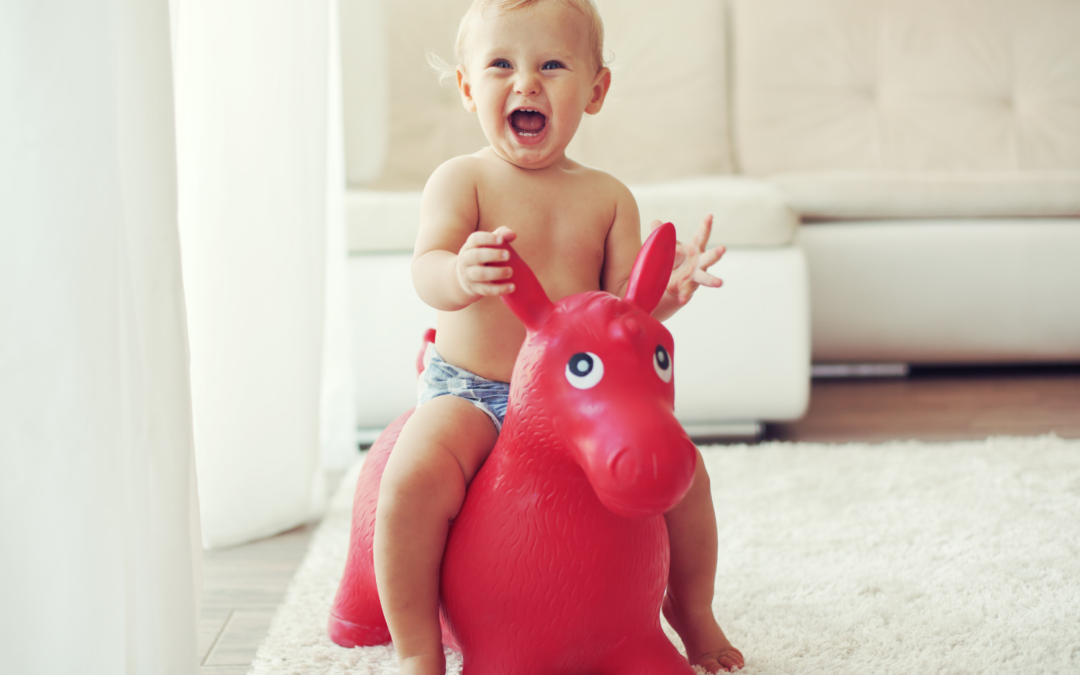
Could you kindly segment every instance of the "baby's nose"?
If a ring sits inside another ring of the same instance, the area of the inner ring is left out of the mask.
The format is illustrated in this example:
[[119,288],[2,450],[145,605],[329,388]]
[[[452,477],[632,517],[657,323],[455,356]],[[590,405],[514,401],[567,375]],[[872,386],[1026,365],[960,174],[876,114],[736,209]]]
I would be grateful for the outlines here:
[[515,93],[521,95],[535,95],[539,93],[539,85],[536,77],[530,74],[523,74],[516,80]]

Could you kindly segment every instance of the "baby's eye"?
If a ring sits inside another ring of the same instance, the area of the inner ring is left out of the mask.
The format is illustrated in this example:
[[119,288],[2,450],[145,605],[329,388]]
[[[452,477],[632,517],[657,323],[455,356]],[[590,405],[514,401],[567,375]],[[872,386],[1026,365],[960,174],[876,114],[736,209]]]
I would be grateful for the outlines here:
[[512,67],[509,62],[503,59],[498,59],[492,62],[491,67],[508,69]]
[[542,66],[542,70],[550,70],[564,68],[564,66],[562,63],[555,61],[549,61]]

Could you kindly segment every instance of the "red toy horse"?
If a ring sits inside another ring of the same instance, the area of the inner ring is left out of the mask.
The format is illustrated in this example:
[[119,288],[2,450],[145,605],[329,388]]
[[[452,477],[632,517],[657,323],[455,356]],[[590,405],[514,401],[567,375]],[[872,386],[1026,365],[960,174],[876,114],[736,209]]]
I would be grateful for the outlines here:
[[[469,487],[464,504],[450,528],[441,573],[444,642],[463,653],[463,675],[620,675],[655,673],[690,675],[694,671],[663,633],[659,618],[669,570],[669,542],[663,513],[678,503],[692,483],[696,450],[673,414],[673,337],[651,314],[664,292],[674,259],[675,229],[669,223],[654,232],[637,257],[624,301],[606,292],[580,292],[553,305],[528,267],[509,247],[516,291],[502,298],[529,330],[513,370],[508,411],[497,444]],[[376,590],[372,552],[375,511],[383,468],[410,410],[389,426],[369,453],[357,485],[349,559],[330,617],[329,636],[342,646],[384,644],[390,639]]]

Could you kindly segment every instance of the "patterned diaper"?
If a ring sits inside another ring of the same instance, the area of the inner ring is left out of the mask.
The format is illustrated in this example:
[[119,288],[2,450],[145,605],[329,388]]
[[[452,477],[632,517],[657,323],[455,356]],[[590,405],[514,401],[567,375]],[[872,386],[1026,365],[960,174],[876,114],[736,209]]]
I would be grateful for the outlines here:
[[418,406],[438,396],[453,395],[470,402],[490,417],[499,433],[507,410],[510,383],[488,380],[473,373],[445,362],[436,350],[433,343],[429,343],[425,351],[424,360],[425,368],[418,382]]

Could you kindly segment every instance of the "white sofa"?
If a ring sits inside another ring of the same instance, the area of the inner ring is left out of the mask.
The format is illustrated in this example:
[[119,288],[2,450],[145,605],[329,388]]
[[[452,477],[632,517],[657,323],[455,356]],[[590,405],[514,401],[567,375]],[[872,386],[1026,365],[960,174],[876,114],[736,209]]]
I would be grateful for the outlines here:
[[[912,362],[1080,360],[1080,2],[1075,0],[733,0],[597,0],[605,22],[614,85],[602,113],[584,121],[569,154],[622,178],[638,198],[644,222],[671,219],[685,238],[709,211],[717,216],[712,240],[731,249],[718,268],[726,287],[714,292],[704,288],[689,307],[669,321],[678,348],[677,413],[691,427],[795,419],[807,408],[812,320],[813,359],[824,362]],[[440,161],[484,146],[479,124],[425,64],[428,51],[450,59],[456,25],[469,0],[342,0],[346,150],[350,190],[346,198],[360,426],[378,428],[414,401],[412,365],[422,329],[434,324],[434,314],[415,298],[407,273],[423,181]]]
[[740,172],[769,180],[804,219],[795,239],[810,261],[814,361],[883,361],[921,363],[1080,361],[1080,2],[1073,0],[739,0],[732,4],[733,105]]

